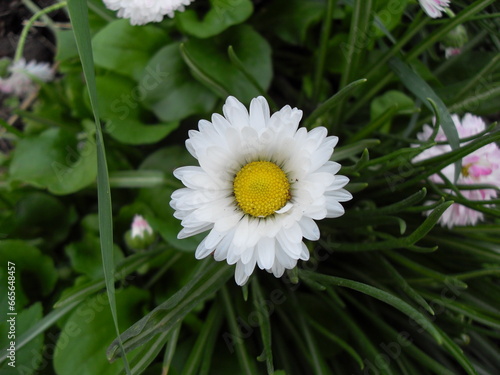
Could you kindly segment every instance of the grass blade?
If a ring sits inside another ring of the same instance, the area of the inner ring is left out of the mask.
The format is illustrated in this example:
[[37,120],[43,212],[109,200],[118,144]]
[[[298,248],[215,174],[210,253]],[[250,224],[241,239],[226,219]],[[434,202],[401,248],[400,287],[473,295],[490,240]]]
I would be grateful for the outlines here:
[[[393,58],[389,61],[389,65],[405,86],[428,107],[431,112],[436,108],[438,112],[437,115],[441,121],[441,125],[452,149],[455,150],[460,147],[458,132],[449,112],[446,106],[441,99],[427,83],[406,64],[398,58]],[[455,163],[455,182],[458,178],[461,170],[461,162],[460,160]],[[436,106],[435,108],[427,99],[431,99]]]
[[312,279],[326,285],[331,285],[349,288],[370,296],[388,304],[410,317],[422,326],[436,341],[439,345],[443,343],[443,338],[441,334],[431,322],[420,312],[399,298],[389,293],[369,285],[355,281],[343,278],[321,274],[305,270],[298,270],[301,277]]
[[351,93],[353,89],[367,81],[366,79],[362,79],[355,81],[344,87],[338,92],[334,95],[321,104],[318,108],[317,107],[305,121],[305,126],[309,128],[314,127],[317,120],[339,104],[346,97]]
[[83,0],[73,0],[68,2],[68,9],[84,74],[89,92],[89,96],[96,126],[96,139],[98,170],[97,175],[97,186],[99,219],[100,241],[106,287],[112,316],[120,348],[123,354],[123,360],[126,373],[130,375],[130,370],[120,337],[118,325],[115,292],[114,278],[115,268],[113,256],[113,234],[112,215],[111,196],[106,158],[97,100],[97,93],[90,33],[89,26],[87,2]]
[[243,339],[240,338],[240,332],[232,302],[226,287],[224,286],[221,290],[221,294],[224,307],[226,311],[226,315],[228,323],[232,336],[238,338],[238,339],[234,341],[234,346],[238,359],[240,366],[241,374],[253,375],[257,373],[254,364],[251,360],[245,346]]
[[259,326],[263,343],[264,348],[264,352],[268,375],[272,375],[274,372],[274,368],[272,348],[271,326],[269,318],[269,313],[266,307],[266,302],[264,298],[257,278],[256,277],[253,279],[252,290],[253,304],[255,308],[258,313]]

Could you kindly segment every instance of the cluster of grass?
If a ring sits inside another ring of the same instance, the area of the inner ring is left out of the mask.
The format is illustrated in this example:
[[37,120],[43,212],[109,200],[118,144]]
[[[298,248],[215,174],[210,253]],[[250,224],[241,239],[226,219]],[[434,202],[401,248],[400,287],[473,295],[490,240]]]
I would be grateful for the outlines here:
[[[425,179],[485,145],[500,141],[494,122],[499,113],[500,9],[494,0],[452,1],[453,14],[433,21],[423,13],[417,2],[402,0],[230,0],[197,1],[175,17],[154,25],[134,26],[110,13],[99,0],[69,0],[66,8],[73,29],[56,29],[58,79],[42,86],[30,110],[15,109],[26,126],[20,131],[5,124],[14,149],[1,156],[0,217],[4,239],[0,240],[0,283],[7,286],[7,262],[16,264],[16,369],[8,365],[7,321],[0,322],[0,372],[7,374],[107,375],[116,374],[415,374],[497,374],[500,368],[500,212],[495,201],[479,202],[465,200],[450,180],[440,186]],[[324,126],[341,140],[331,159],[341,163],[354,199],[346,204],[346,215],[320,222],[321,240],[307,243],[312,258],[278,280],[265,272],[255,272],[247,285],[238,288],[232,280],[234,267],[211,260],[195,261],[193,252],[203,235],[180,241],[176,236],[181,228],[169,204],[171,193],[182,185],[171,174],[176,167],[195,164],[183,146],[187,131],[219,109],[229,94],[246,104],[255,96],[265,95],[274,111],[287,104],[304,110],[303,127]],[[414,164],[412,158],[436,143],[417,141],[416,134],[435,117],[449,138],[452,152]],[[448,229],[437,224],[441,214],[455,201],[485,214],[485,221],[473,226]],[[157,240],[142,252],[128,249],[124,236],[135,214],[143,214],[157,234]],[[450,113],[480,115],[493,125],[461,148]],[[458,55],[446,60],[442,44],[457,27],[465,27],[469,36]],[[5,316],[8,298],[1,294],[0,311]]]

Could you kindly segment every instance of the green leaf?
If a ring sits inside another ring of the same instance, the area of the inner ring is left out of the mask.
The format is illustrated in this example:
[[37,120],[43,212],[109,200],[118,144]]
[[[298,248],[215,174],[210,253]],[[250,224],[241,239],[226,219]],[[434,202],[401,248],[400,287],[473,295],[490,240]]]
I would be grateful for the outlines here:
[[376,98],[371,102],[370,113],[370,117],[372,121],[379,117],[386,111],[391,108],[396,107],[397,111],[394,114],[409,113],[413,112],[414,106],[414,101],[402,92],[395,90],[389,90],[382,95]]
[[224,0],[210,0],[211,5],[209,11],[200,20],[195,10],[191,9],[187,9],[183,12],[177,14],[175,18],[180,29],[188,34],[192,35],[199,38],[206,38],[217,35],[225,30],[229,27],[243,22],[253,13],[253,3],[249,0],[234,0],[230,1]]
[[28,308],[21,311],[14,317],[15,325],[15,336],[9,338],[8,332],[11,332],[9,319],[13,316],[8,316],[0,322],[0,332],[5,333],[0,336],[0,348],[6,347],[10,349],[11,341],[15,341],[15,366],[10,366],[10,358],[0,366],[0,372],[3,375],[15,375],[20,374],[31,375],[35,373],[37,366],[42,355],[43,341],[43,334],[38,334],[26,345],[19,350],[17,338],[22,336],[30,327],[39,322],[42,317],[42,306],[39,301]]
[[337,344],[351,356],[358,364],[361,369],[365,368],[364,367],[363,359],[360,356],[355,349],[338,336],[334,334],[313,320],[310,320],[309,323],[315,329],[331,341]]
[[408,0],[398,0],[393,2],[381,1],[377,2],[377,7],[376,14],[374,22],[377,27],[376,32],[377,36],[391,36],[388,32],[392,30],[401,23],[401,18],[406,8]]
[[[30,322],[29,327],[23,334],[18,336],[16,343],[16,349],[20,350],[30,343],[37,337],[44,332],[53,325],[60,319],[70,312],[78,303],[74,303],[66,306],[62,308],[54,310],[49,313],[36,323]],[[0,362],[4,360],[7,356],[7,352],[8,347],[4,347],[1,351],[0,358]]]
[[36,136],[28,136],[18,142],[10,167],[10,180],[28,183],[40,188],[46,188],[54,194],[69,194],[80,190],[89,185],[95,180],[97,172],[96,167],[96,154],[92,131],[87,132],[85,141],[79,143],[75,134],[59,128],[51,128]]
[[180,122],[174,121],[168,123],[154,124],[145,124],[140,121],[131,119],[125,119],[127,120],[115,121],[107,121],[105,130],[111,137],[125,144],[133,145],[148,144],[155,143],[163,139],[174,130],[178,128]]
[[406,280],[398,271],[392,264],[383,257],[379,257],[380,260],[383,267],[394,280],[394,284],[398,286],[402,291],[428,312],[432,315],[435,315],[434,311],[429,305],[422,295],[415,291]]
[[40,191],[33,191],[25,194],[18,199],[12,212],[0,225],[5,233],[11,238],[16,238],[33,239],[43,237],[44,243],[39,246],[52,250],[53,246],[66,238],[71,227],[77,218],[73,207],[69,207],[56,197]]
[[423,328],[435,339],[438,344],[443,343],[443,336],[430,321],[430,320],[417,310],[399,298],[387,292],[366,284],[343,278],[321,274],[305,270],[299,270],[299,274],[303,277],[315,280],[325,285],[331,285],[349,288],[370,296],[388,304],[405,314],[420,325]]
[[243,339],[241,339],[241,332],[237,320],[236,314],[234,309],[233,302],[230,298],[227,288],[223,286],[221,291],[222,301],[224,306],[226,318],[228,323],[232,338],[237,338],[234,342],[234,348],[240,367],[240,374],[252,375],[257,373],[254,362],[251,360]]
[[[140,103],[141,95],[143,90],[133,79],[123,75],[106,72],[106,75],[98,75],[96,78],[96,85],[98,100],[99,112],[101,119],[110,120],[114,119],[118,120],[135,119],[139,118],[141,112]],[[90,108],[90,103],[87,104]]]
[[[83,0],[74,0],[68,3],[68,8],[70,17],[73,27],[84,74],[87,85],[96,127],[97,179],[98,210],[101,252],[107,293],[112,317],[116,335],[119,335],[118,319],[116,307],[114,277],[115,269],[113,253],[113,228],[111,194],[109,183],[108,169],[97,100],[97,94],[92,47],[89,26],[87,3]],[[126,355],[123,355],[123,362],[126,374],[130,375],[130,370]],[[123,347],[120,339],[118,340],[121,351],[124,353]]]
[[[303,44],[306,39],[307,31],[313,26],[321,21],[326,10],[325,1],[281,0],[269,2],[266,6],[266,12],[262,14],[258,14],[258,24],[265,29],[266,33],[274,33],[285,42],[296,45]],[[340,13],[342,8],[338,7],[335,9]]]
[[[431,99],[435,104],[438,111],[437,115],[438,115],[441,121],[441,125],[449,143],[453,150],[457,150],[460,146],[458,133],[456,127],[446,106],[441,99],[427,83],[406,64],[398,58],[393,57],[389,62],[389,65],[394,72],[401,80],[404,85],[428,107],[431,112],[435,109],[427,99]],[[455,181],[457,180],[461,169],[461,161],[457,161],[455,165]]]
[[198,369],[203,361],[204,353],[202,352],[212,349],[215,345],[215,341],[219,335],[219,331],[223,317],[220,306],[217,304],[213,304],[201,330],[190,354],[184,365],[182,375],[194,375],[199,373]]
[[[71,261],[74,270],[87,276],[91,279],[96,279],[103,276],[103,270],[101,264],[101,254],[99,238],[91,234],[88,234],[80,241],[72,243],[65,247],[65,251]],[[115,245],[114,250],[114,255],[115,263],[123,259],[123,254],[119,247]]]
[[[128,352],[139,346],[149,341],[160,332],[167,332],[173,329],[188,313],[222,287],[233,273],[233,268],[224,263],[220,263],[209,260],[200,263],[200,267],[203,267],[202,271],[197,273],[186,285],[166,301],[158,306],[152,311],[127,329],[121,336],[124,346],[125,352]],[[120,353],[117,339],[108,347],[107,354],[109,359],[114,360]]]
[[261,289],[257,277],[254,277],[252,284],[252,300],[258,319],[264,349],[263,356],[265,360],[268,374],[274,374],[274,367],[272,347],[271,324],[270,322],[269,311]]
[[[180,54],[179,47],[180,43],[174,43],[166,46],[159,50],[149,61],[145,69],[140,78],[138,87],[142,87],[144,95],[143,102],[146,107],[152,110],[159,119],[166,122],[180,120],[196,113],[204,113],[210,111],[214,106],[216,101],[216,97],[212,92],[197,81],[193,79],[187,67],[184,63]],[[129,106],[125,103],[118,103],[121,105],[116,108],[126,114]]]
[[347,159],[357,155],[367,149],[380,144],[380,140],[376,139],[365,139],[357,142],[346,145],[341,147],[335,148],[334,152],[329,160],[333,161],[337,161]]
[[[76,280],[75,285],[69,288],[65,289],[59,299],[54,305],[55,308],[59,309],[75,303],[78,303],[105,287],[105,281],[103,275],[101,277],[90,281],[85,277]],[[132,273],[136,271],[156,257],[164,252],[164,247],[156,250],[143,253],[137,253],[123,259],[117,266],[114,278],[115,281],[124,278]]]
[[[54,367],[58,375],[74,375],[76,367],[80,375],[92,375],[99,374],[104,375],[123,374],[123,364],[119,362],[110,364],[105,357],[106,348],[115,336],[113,320],[109,307],[109,303],[105,294],[100,294],[87,300],[74,311],[66,322],[62,329],[62,333],[58,341],[54,355]],[[131,287],[116,292],[116,306],[120,314],[118,323],[121,330],[123,330],[134,322],[140,313],[139,307],[149,297],[146,291]]]
[[320,104],[306,120],[304,125],[307,127],[313,127],[321,125],[316,123],[321,121],[321,117],[325,115],[330,111],[341,103],[348,95],[352,93],[352,90],[356,88],[360,85],[366,82],[366,79],[361,79],[350,83],[344,87],[338,92],[324,102]]
[[151,55],[162,47],[168,39],[165,33],[160,29],[156,27],[148,25],[144,26],[131,26],[129,20],[124,19],[111,22],[93,37],[92,42],[94,50],[95,64],[115,72],[137,79],[142,75],[145,69]]
[[65,30],[57,28],[56,30],[57,52],[55,57],[54,57],[56,61],[63,62],[61,61],[67,60],[78,57],[78,52],[73,31],[74,30]]
[[224,33],[210,40],[201,40],[191,39],[184,44],[185,50],[190,58],[203,73],[225,89],[229,94],[234,96],[244,103],[259,95],[259,91],[231,61],[227,55],[227,48],[231,46],[249,74],[256,79],[261,88],[268,89],[272,76],[271,49],[267,41],[249,26],[245,25],[232,28]]
[[[40,298],[49,294],[53,289],[57,280],[58,274],[51,257],[42,254],[39,249],[21,240],[2,240],[0,243],[0,264],[6,265],[0,269],[0,284],[6,286],[8,277],[6,264],[9,262],[15,263],[16,293],[16,311],[28,304],[30,298]],[[0,306],[8,306],[7,297],[7,293],[3,293],[0,297]]]

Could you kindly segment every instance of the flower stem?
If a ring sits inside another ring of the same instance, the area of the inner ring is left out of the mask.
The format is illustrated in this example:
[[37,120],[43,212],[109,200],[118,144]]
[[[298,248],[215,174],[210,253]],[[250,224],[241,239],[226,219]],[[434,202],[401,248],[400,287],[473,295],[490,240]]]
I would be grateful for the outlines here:
[[323,74],[324,73],[325,63],[328,48],[328,44],[331,30],[332,20],[333,14],[337,0],[328,0],[327,9],[323,25],[320,41],[319,52],[314,79],[313,92],[312,99],[314,103],[318,102],[321,91]]
[[67,4],[67,2],[62,2],[50,6],[44,9],[39,11],[33,15],[23,28],[16,51],[14,58],[14,62],[18,61],[22,58],[24,47],[27,37],[29,31],[37,19],[55,10],[65,7]]

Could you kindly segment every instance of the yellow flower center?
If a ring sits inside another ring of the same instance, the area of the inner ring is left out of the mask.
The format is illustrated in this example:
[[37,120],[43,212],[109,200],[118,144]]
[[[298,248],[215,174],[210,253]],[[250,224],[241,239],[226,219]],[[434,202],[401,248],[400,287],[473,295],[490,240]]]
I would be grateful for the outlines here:
[[472,164],[468,164],[464,166],[462,166],[462,168],[461,172],[464,177],[469,177],[469,168],[470,168]]
[[290,184],[286,175],[280,167],[273,163],[268,161],[256,161],[245,165],[236,175],[233,184],[235,198],[240,208],[247,214],[257,217],[265,217],[270,215],[284,206],[291,197],[290,192]]

